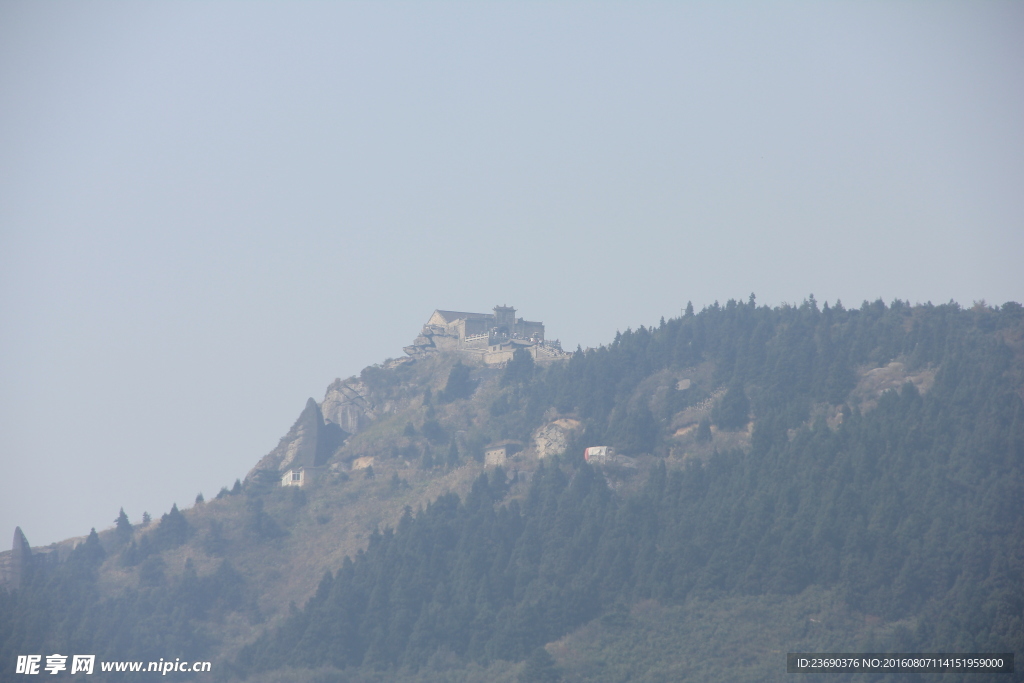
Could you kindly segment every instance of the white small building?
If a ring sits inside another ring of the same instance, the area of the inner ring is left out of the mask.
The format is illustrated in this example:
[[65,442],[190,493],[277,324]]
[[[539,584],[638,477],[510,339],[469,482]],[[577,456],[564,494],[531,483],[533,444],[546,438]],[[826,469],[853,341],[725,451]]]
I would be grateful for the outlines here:
[[584,454],[585,461],[591,464],[606,464],[614,459],[615,452],[613,447],[605,446],[593,446],[585,449]]
[[313,481],[315,474],[315,468],[307,467],[300,467],[286,471],[282,476],[281,481],[281,486],[293,486],[302,487],[309,484]]

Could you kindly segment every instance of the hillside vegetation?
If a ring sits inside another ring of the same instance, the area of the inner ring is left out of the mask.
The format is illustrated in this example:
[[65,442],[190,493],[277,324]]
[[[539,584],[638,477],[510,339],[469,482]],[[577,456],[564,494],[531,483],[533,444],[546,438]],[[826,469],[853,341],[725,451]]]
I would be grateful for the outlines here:
[[[1024,652],[1024,308],[1012,302],[997,308],[868,303],[855,310],[808,301],[799,306],[757,307],[752,297],[617,335],[613,342],[542,369],[522,355],[500,370],[464,366],[455,355],[368,369],[360,375],[378,417],[337,449],[326,476],[308,489],[284,489],[258,472],[230,492],[139,529],[127,524],[87,539],[59,568],[35,568],[17,591],[0,591],[0,665],[25,652],[90,652],[102,659],[213,659],[215,680],[292,681],[629,681],[784,680],[787,651]],[[502,468],[483,468],[483,447],[503,439],[524,445]],[[598,466],[583,462],[584,446],[611,445],[622,455]],[[562,453],[541,453],[537,436],[564,426]],[[890,680],[861,673],[856,680]]]

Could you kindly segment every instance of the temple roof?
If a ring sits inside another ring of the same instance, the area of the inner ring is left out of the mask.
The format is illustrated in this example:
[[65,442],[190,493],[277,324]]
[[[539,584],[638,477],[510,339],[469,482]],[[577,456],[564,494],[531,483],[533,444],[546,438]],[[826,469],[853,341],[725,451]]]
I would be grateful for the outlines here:
[[477,313],[441,310],[439,309],[435,311],[442,316],[449,323],[459,319],[490,319],[494,318],[494,314],[484,313]]

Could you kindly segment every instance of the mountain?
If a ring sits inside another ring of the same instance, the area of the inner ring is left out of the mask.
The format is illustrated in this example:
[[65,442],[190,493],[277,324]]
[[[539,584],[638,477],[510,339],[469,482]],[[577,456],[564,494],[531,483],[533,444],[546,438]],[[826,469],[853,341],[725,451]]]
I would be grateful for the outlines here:
[[[210,660],[212,674],[168,674],[186,680],[321,681],[662,680],[785,680],[786,652],[1014,652],[1024,645],[1024,310],[1013,301],[998,307],[866,302],[856,310],[807,300],[799,306],[758,307],[752,297],[619,334],[609,345],[565,355],[536,341],[463,348],[455,317],[435,332],[448,346],[419,344],[415,358],[392,360],[330,385],[323,401],[309,400],[287,436],[232,489],[145,526],[124,520],[62,552],[27,551],[19,532],[6,558],[9,590],[0,591],[0,674],[7,677],[19,654],[61,652],[95,653],[98,660]],[[946,674],[943,680],[987,680],[985,674]]]

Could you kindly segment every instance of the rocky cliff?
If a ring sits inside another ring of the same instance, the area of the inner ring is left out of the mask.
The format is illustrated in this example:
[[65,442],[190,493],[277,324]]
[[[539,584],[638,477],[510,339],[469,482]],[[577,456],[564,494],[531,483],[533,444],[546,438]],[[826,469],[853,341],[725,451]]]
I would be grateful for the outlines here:
[[251,479],[262,471],[280,472],[299,467],[314,467],[323,465],[344,441],[348,433],[333,421],[325,421],[321,408],[313,398],[309,398],[304,409],[287,434],[282,438],[277,447],[261,459],[246,478]]

